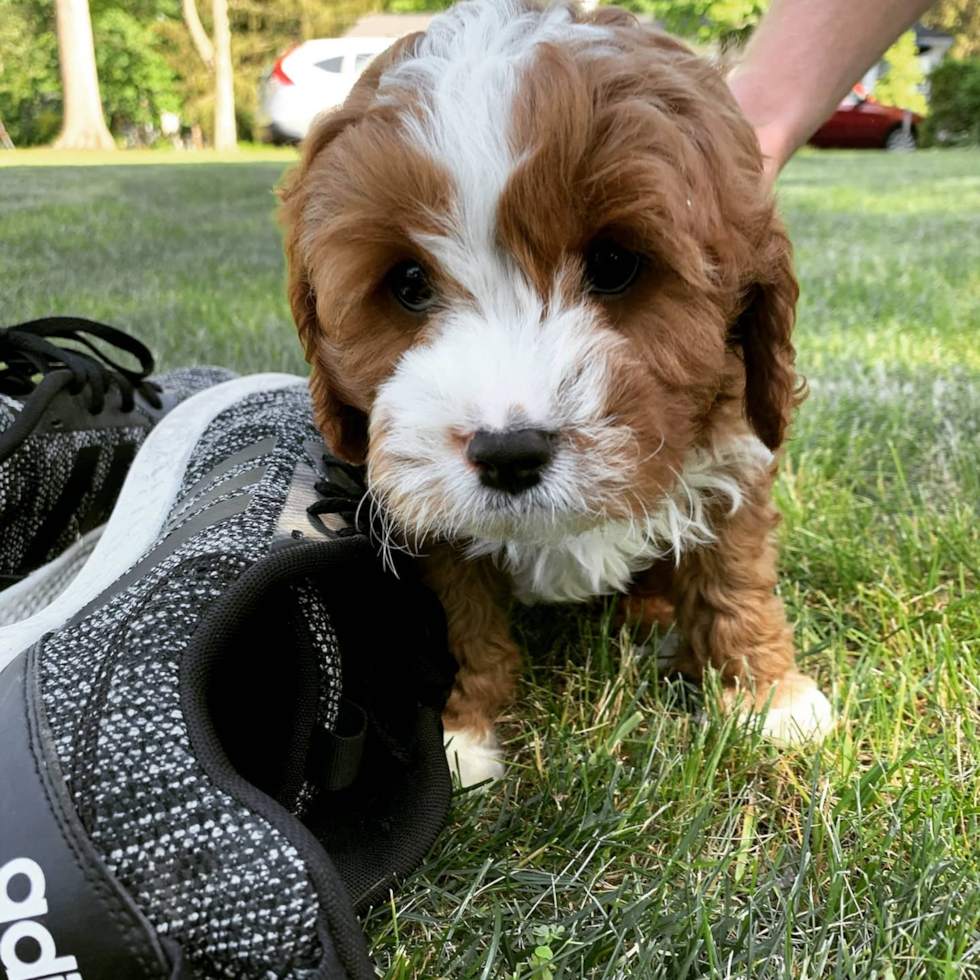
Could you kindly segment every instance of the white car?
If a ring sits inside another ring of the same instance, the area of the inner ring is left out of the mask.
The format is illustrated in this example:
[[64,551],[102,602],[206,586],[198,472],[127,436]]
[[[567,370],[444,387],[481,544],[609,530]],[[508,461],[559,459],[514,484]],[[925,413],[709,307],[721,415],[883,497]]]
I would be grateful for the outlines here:
[[394,42],[394,38],[335,38],[310,40],[294,46],[282,55],[260,81],[257,123],[267,141],[278,143],[298,142],[305,137],[315,116],[339,105],[345,100],[357,79],[371,61]]

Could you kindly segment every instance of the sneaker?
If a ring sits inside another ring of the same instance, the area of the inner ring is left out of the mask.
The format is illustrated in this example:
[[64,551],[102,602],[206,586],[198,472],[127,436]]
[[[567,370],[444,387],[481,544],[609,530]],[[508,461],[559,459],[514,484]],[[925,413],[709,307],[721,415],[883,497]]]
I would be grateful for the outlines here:
[[[154,359],[143,344],[115,328],[81,318],[53,317],[0,329],[0,591],[21,581],[36,569],[60,556],[57,573],[51,568],[44,577],[47,593],[32,585],[0,598],[0,625],[28,616],[66,585],[91,552],[114,505],[127,470],[149,430],[177,404],[198,391],[235,377],[234,372],[212,367],[181,369],[150,380]],[[99,340],[133,357],[140,365],[135,370],[122,367],[90,341]],[[66,341],[82,348],[61,346]]]
[[150,434],[136,460],[99,546],[113,542],[99,574],[113,564],[118,576],[96,595],[74,594],[75,606],[62,627],[31,636],[20,623],[0,631],[0,651],[30,640],[0,674],[0,957],[11,976],[71,975],[96,978],[202,977],[367,980],[375,976],[355,914],[378,902],[423,859],[445,820],[452,790],[439,719],[455,673],[440,606],[405,570],[400,579],[383,570],[373,541],[354,525],[363,490],[358,471],[330,457],[314,424],[308,390],[287,375],[240,378],[186,400]]

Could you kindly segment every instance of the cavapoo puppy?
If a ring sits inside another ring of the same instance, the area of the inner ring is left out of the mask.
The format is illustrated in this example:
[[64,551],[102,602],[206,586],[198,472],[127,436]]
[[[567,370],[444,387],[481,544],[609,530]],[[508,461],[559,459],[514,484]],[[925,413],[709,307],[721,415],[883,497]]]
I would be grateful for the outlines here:
[[719,669],[733,701],[768,708],[765,729],[780,741],[821,734],[832,724],[831,706],[810,679],[795,671],[791,636],[776,586],[774,459],[801,394],[791,341],[798,290],[785,231],[776,216],[756,140],[718,71],[669,36],[639,27],[629,14],[608,6],[586,15],[562,0],[543,7],[530,0],[467,0],[434,19],[426,32],[403,38],[371,64],[342,108],[317,120],[282,194],[291,307],[313,371],[311,386],[317,422],[338,457],[366,467],[373,504],[384,517],[392,546],[413,549],[444,605],[460,672],[444,717],[452,767],[465,786],[503,772],[492,723],[513,690],[520,655],[508,631],[508,601],[575,602],[608,592],[630,592],[629,611],[643,621],[677,622],[682,670]]

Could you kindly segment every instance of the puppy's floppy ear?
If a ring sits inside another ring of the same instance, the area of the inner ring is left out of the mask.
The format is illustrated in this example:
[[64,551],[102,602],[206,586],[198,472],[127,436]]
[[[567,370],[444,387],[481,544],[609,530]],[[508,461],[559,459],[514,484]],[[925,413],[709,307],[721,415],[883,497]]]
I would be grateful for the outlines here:
[[746,417],[759,437],[771,451],[782,445],[794,408],[805,398],[805,384],[794,371],[795,352],[792,341],[799,287],[793,268],[792,248],[781,222],[772,217],[767,243],[761,250],[758,274],[746,293],[747,302],[731,330],[731,341],[741,348],[745,374],[744,408]]
[[287,263],[287,295],[307,360],[313,369],[310,385],[316,422],[329,446],[340,457],[357,465],[365,462],[368,444],[367,415],[348,402],[339,371],[341,353],[321,329],[317,308],[317,295],[303,240],[307,225],[310,185],[316,178],[314,162],[345,129],[359,121],[372,103],[382,74],[393,63],[412,49],[421,35],[414,34],[401,39],[372,61],[341,108],[318,119],[304,141],[301,161],[287,176],[278,192],[281,203],[279,219],[285,231],[284,246]]
[[[289,270],[288,296],[307,360],[313,368],[310,380],[310,388],[314,412],[314,420],[329,447],[339,458],[356,465],[365,463],[368,447],[368,420],[366,414],[353,406],[346,400],[338,373],[338,361],[340,353],[329,339],[319,328],[314,290],[308,279],[304,268],[298,259],[288,259]],[[290,254],[290,243],[286,242],[287,254]]]
[[279,217],[285,230],[284,245],[287,263],[287,294],[307,362],[313,367],[310,383],[315,421],[331,450],[344,460],[358,465],[365,461],[368,440],[366,416],[342,399],[336,380],[336,367],[333,346],[320,326],[317,310],[317,297],[302,241],[312,163],[321,152],[349,125],[360,116],[342,109],[320,120],[307,137],[301,162],[290,174],[278,193],[282,202]]

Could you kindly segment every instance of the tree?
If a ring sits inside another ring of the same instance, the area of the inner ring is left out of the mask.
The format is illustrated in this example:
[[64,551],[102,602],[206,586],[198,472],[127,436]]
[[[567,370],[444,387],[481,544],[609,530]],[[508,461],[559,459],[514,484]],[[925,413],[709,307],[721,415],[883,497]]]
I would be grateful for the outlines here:
[[[106,122],[117,136],[132,126],[158,125],[161,111],[178,112],[185,125],[199,124],[210,141],[215,139],[216,81],[214,71],[214,28],[213,3],[181,0],[88,0],[94,37],[99,85]],[[339,36],[362,16],[382,9],[386,0],[227,0],[237,133],[244,138],[251,138],[260,77],[288,47],[308,38]],[[0,0],[0,115],[18,147],[49,142],[58,134],[62,117],[62,98],[53,0]],[[198,43],[191,39],[195,20]],[[428,0],[444,5],[448,0]]]
[[176,89],[176,73],[165,56],[163,43],[155,29],[156,20],[108,3],[103,10],[98,9],[98,0],[90,0],[96,45],[96,58],[105,114],[111,130],[118,135],[136,127],[157,128],[163,112],[179,112],[180,104]]
[[214,145],[217,150],[237,150],[237,135],[235,114],[234,81],[231,48],[231,30],[228,9],[228,0],[213,0],[214,37],[215,106],[215,124]]
[[214,76],[214,117],[213,142],[216,149],[226,151],[237,150],[237,129],[235,115],[234,73],[231,46],[231,25],[229,15],[228,0],[212,0],[213,41],[209,37],[201,21],[196,5],[196,0],[182,0],[182,11],[192,42],[205,68]]
[[456,0],[383,0],[383,8],[386,12],[397,13],[413,13],[436,12],[447,9]]
[[[164,29],[169,22],[185,33],[179,19],[179,0],[127,0],[124,11],[118,0],[89,0],[98,82],[105,119],[112,134],[121,135],[131,127],[158,126],[161,112],[179,112],[178,74],[169,59],[173,51]],[[63,101],[60,75],[54,4],[49,0],[0,0],[0,113],[13,141],[20,147],[51,143],[62,127]]]
[[930,114],[926,121],[924,131],[927,141],[953,145],[964,143],[980,144],[980,57],[966,60],[947,58],[930,74]]
[[924,24],[929,27],[945,31],[955,37],[955,41],[950,53],[954,58],[970,58],[980,55],[980,0],[938,0],[922,19]]
[[55,0],[56,23],[64,105],[64,116],[62,130],[54,145],[57,149],[114,149],[115,145],[105,121],[100,96],[91,19],[87,0]]
[[896,106],[924,114],[928,108],[926,99],[920,88],[925,79],[918,57],[918,51],[914,30],[908,30],[884,54],[883,59],[887,65],[887,71],[875,82],[874,93],[875,99],[884,104]]
[[663,23],[666,29],[672,33],[695,39],[702,43],[719,42],[722,48],[745,41],[769,5],[769,0],[621,0],[620,5],[637,13],[649,14]]
[[20,147],[52,142],[61,127],[61,84],[58,68],[57,40],[55,32],[54,10],[52,4],[21,0],[0,0],[0,114],[14,143]]

